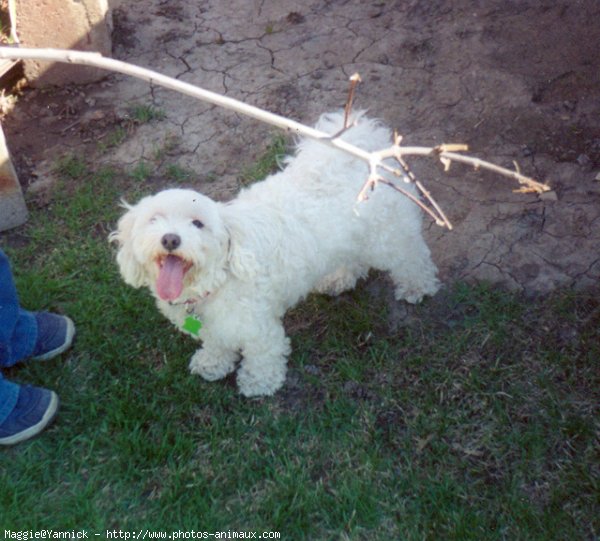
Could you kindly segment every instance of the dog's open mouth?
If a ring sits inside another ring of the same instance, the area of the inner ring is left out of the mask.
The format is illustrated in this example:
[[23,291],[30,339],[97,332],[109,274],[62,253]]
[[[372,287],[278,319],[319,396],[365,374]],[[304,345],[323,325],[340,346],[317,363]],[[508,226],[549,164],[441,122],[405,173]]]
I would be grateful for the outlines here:
[[183,281],[186,273],[191,267],[191,263],[175,255],[170,254],[158,258],[157,263],[159,267],[159,272],[156,284],[156,290],[161,299],[167,301],[172,301],[176,299],[181,295],[184,285]]

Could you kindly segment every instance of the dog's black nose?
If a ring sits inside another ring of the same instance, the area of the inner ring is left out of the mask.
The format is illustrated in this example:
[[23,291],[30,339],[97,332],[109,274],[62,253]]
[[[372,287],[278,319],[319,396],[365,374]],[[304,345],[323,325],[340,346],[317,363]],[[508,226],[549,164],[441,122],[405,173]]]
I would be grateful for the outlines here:
[[162,246],[169,252],[174,250],[178,248],[181,244],[181,240],[180,236],[176,234],[168,233],[163,236],[161,240]]

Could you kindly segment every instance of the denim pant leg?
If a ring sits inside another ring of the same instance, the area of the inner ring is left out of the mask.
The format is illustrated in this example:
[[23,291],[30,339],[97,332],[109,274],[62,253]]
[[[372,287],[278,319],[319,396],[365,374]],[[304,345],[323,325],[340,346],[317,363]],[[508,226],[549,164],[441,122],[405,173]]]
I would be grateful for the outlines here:
[[[8,259],[4,252],[0,249],[0,368],[10,366],[30,356],[33,352],[37,337],[37,324],[34,314],[20,308],[18,297]],[[18,394],[19,386],[6,380],[0,375],[0,422],[2,422],[14,407]]]

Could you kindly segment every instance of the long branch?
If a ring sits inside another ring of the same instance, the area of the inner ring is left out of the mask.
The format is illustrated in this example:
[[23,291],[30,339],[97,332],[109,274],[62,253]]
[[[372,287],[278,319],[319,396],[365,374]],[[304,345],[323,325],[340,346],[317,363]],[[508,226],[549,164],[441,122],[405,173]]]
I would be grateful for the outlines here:
[[[87,65],[132,76],[230,110],[277,127],[295,135],[311,138],[344,151],[368,163],[370,174],[358,197],[359,201],[367,198],[367,192],[380,181],[388,185],[395,186],[389,181],[384,179],[377,172],[379,167],[400,177],[406,177],[408,170],[403,161],[403,156],[414,155],[438,157],[447,168],[452,161],[466,163],[476,168],[484,168],[515,179],[524,186],[521,191],[543,192],[551,190],[549,186],[522,175],[518,171],[512,171],[483,160],[457,153],[468,148],[463,145],[442,145],[434,147],[408,147],[400,145],[401,138],[396,136],[394,143],[390,148],[372,152],[365,151],[341,139],[341,135],[349,126],[333,136],[297,122],[261,109],[161,74],[152,70],[117,60],[104,57],[99,53],[74,51],[70,50],[0,47],[0,58],[11,59],[26,59]],[[437,222],[452,228],[440,207],[419,182],[419,190],[432,205],[433,209],[427,210]],[[397,159],[403,170],[395,170],[383,162],[387,159]],[[408,194],[405,190],[398,189],[402,193]]]

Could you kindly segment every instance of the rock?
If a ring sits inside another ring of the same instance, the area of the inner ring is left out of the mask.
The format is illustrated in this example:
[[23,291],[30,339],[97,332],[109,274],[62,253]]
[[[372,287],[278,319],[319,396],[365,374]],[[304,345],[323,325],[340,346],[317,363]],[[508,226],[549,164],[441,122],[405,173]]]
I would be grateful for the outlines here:
[[[16,0],[16,10],[18,14],[18,33],[22,46],[43,48],[48,47],[99,52],[110,57],[112,47],[109,24],[108,3],[104,0],[81,0],[65,2],[61,0],[47,0],[43,2],[36,0]],[[71,83],[83,84],[97,81],[108,74],[105,70],[78,65],[52,64],[28,59],[25,63],[25,75],[32,86],[64,85]]]
[[0,125],[0,231],[16,227],[23,224],[27,219],[28,215],[26,206],[19,181],[11,160],[5,140],[3,132]]

